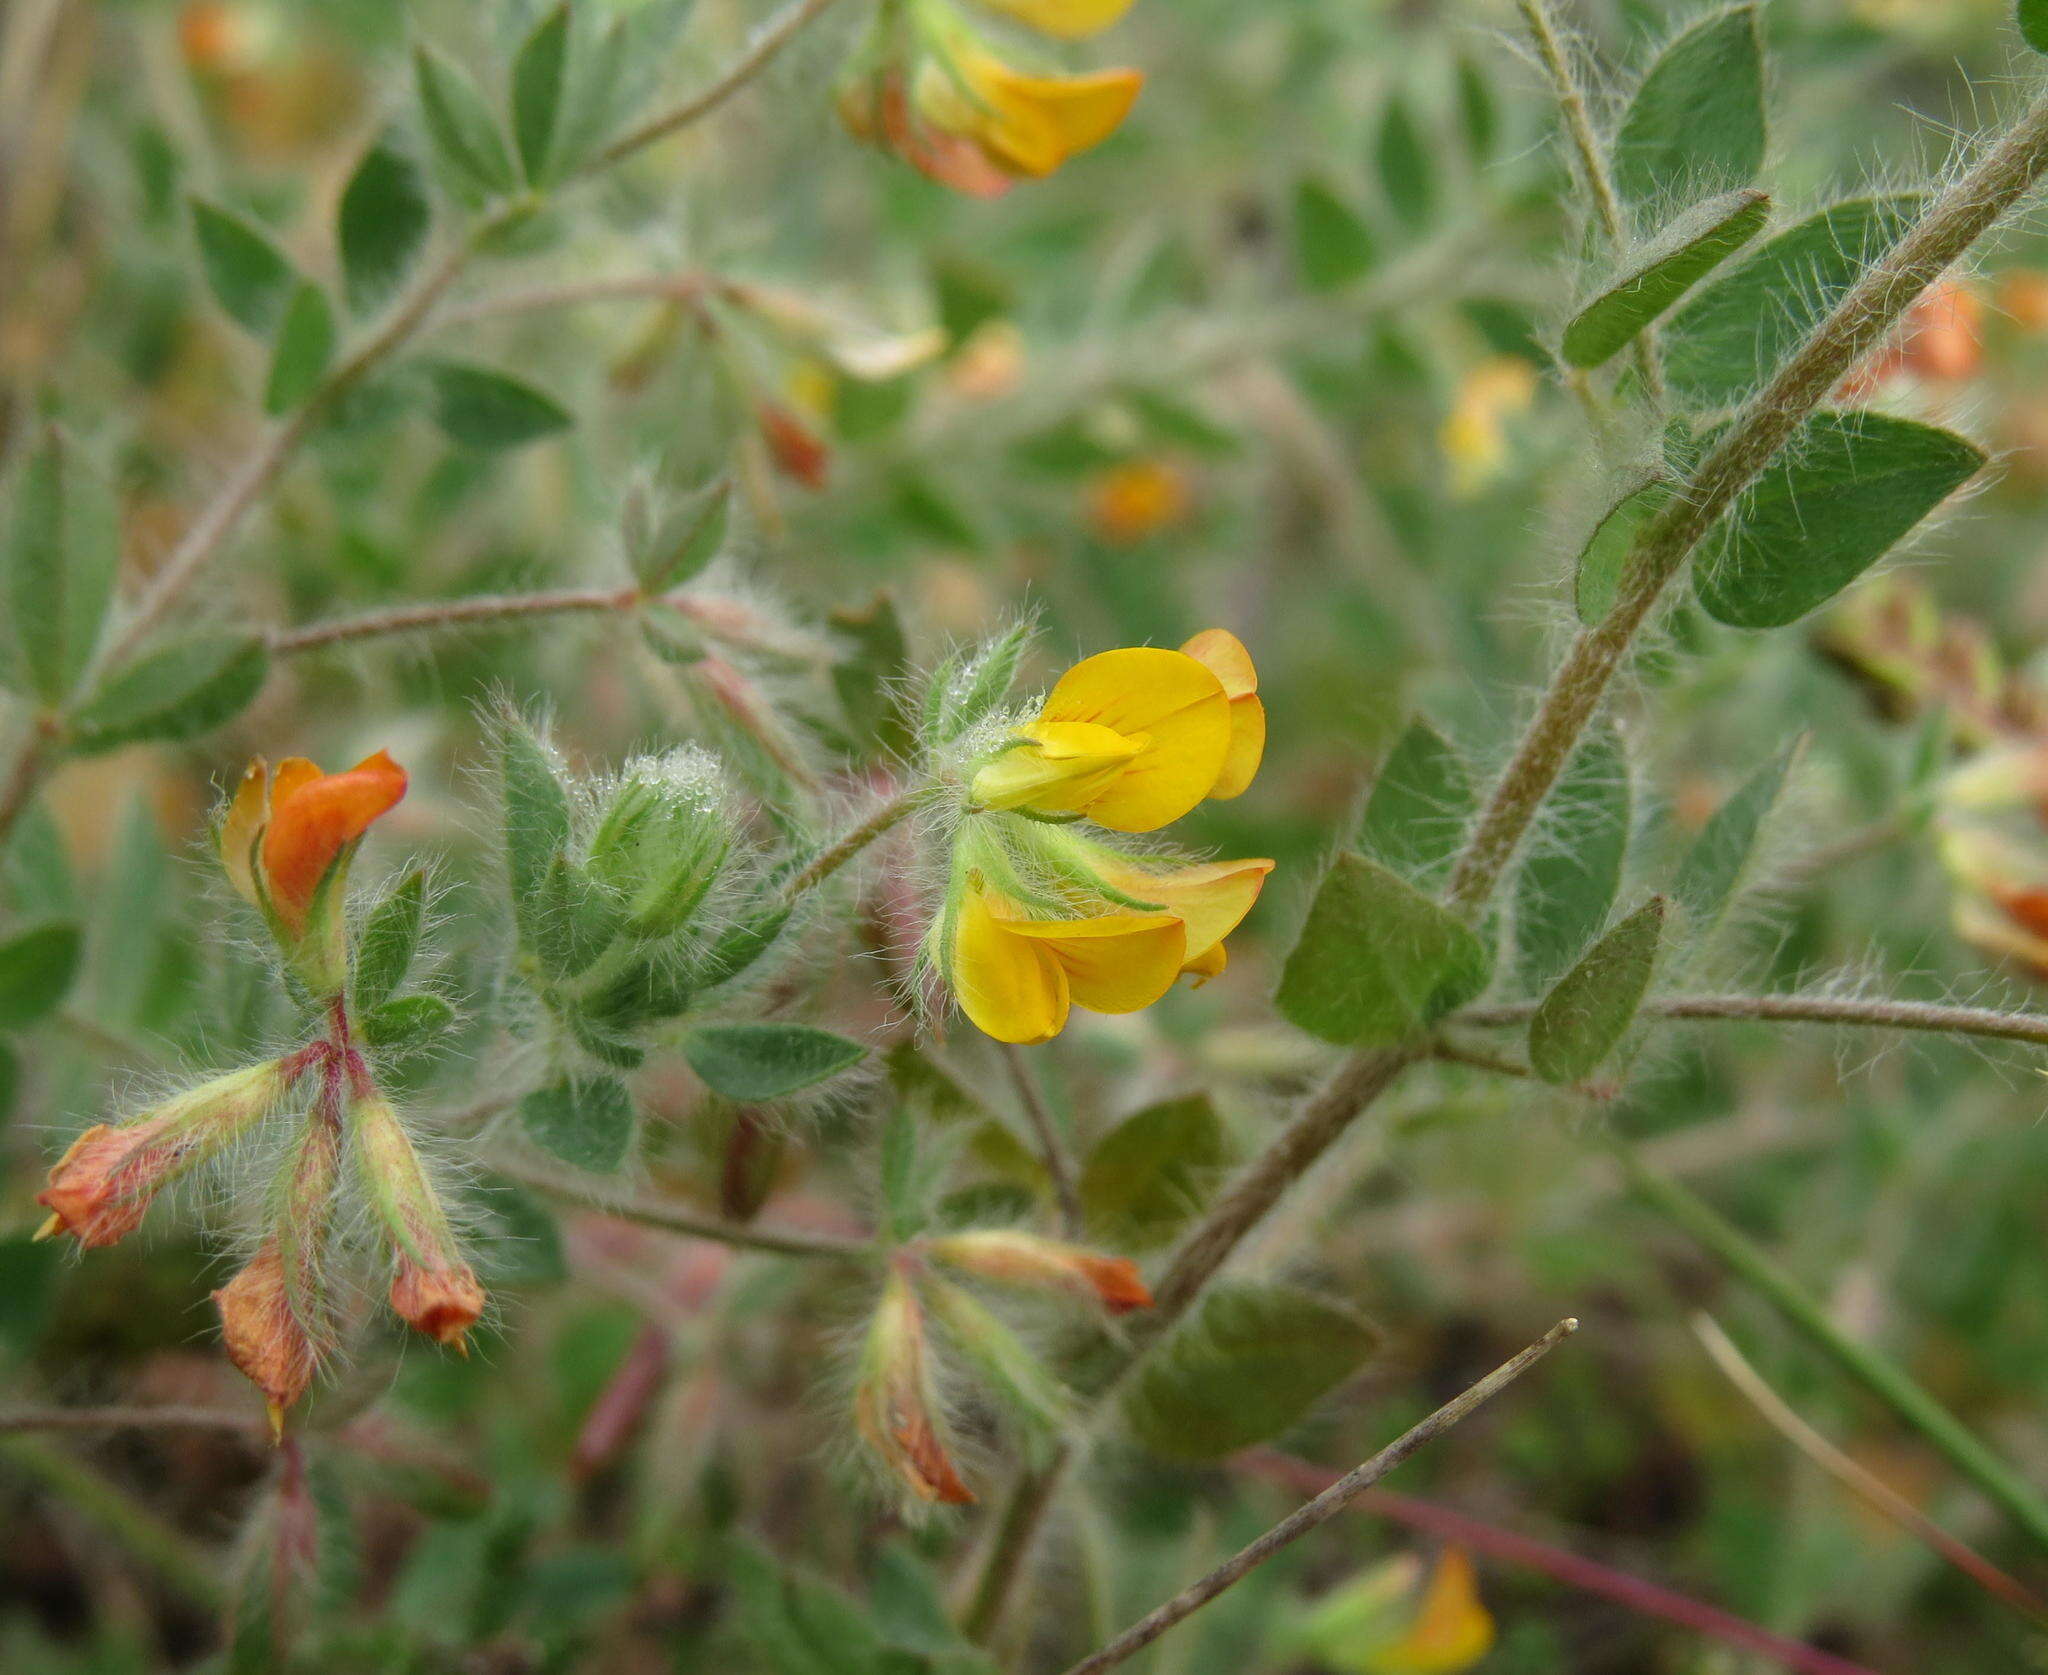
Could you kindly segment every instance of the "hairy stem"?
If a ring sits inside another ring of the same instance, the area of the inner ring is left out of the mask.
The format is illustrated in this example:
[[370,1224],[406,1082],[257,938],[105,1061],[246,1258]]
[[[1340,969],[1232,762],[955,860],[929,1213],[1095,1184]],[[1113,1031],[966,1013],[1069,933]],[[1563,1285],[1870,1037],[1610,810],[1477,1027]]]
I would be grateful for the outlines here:
[[1617,1158],[1636,1194],[1700,1242],[1731,1271],[1761,1294],[1797,1331],[1936,1450],[2043,1547],[2048,1549],[2048,1502],[1893,1362],[1848,1335],[1776,1260],[1689,1189],[1649,1168],[1626,1146],[1615,1147]]
[[1937,199],[1891,251],[1871,267],[1762,391],[1743,408],[1677,493],[1641,530],[1625,563],[1619,597],[1602,623],[1577,633],[1455,866],[1447,900],[1468,916],[1486,902],[1665,589],[1734,498],[1763,470],[1846,374],[1884,338],[1907,308],[2002,217],[2033,189],[2048,166],[2048,98],[2042,98]]
[[[1626,218],[1568,50],[1550,13],[1548,0],[1517,0],[1517,5],[1558,105],[1583,181],[1609,245],[1618,254],[1629,242]],[[1633,347],[1636,364],[1649,396],[1660,405],[1665,400],[1665,388],[1651,327],[1639,334]]]
[[[1693,1020],[1761,1021],[1960,1035],[2048,1046],[2048,1015],[2000,1011],[1996,1009],[1896,1000],[1790,995],[1687,996],[1651,998],[1640,1009],[1643,1016]],[[1514,1025],[1526,1022],[1537,1008],[1534,1001],[1470,1009],[1450,1020],[1465,1025]]]
[[1064,1233],[1071,1237],[1078,1235],[1082,1224],[1081,1206],[1072,1162],[1037,1074],[1021,1048],[1005,1042],[1000,1051],[1028,1123],[1037,1142],[1041,1158],[1054,1189]]
[[612,165],[698,120],[757,78],[806,26],[833,4],[835,0],[792,0],[762,23],[730,66],[706,88],[638,126],[606,148],[589,167],[591,171]]
[[1577,1329],[1578,1321],[1569,1318],[1556,1324],[1545,1336],[1443,1406],[1213,1570],[1136,1623],[1104,1647],[1070,1667],[1065,1675],[1097,1675],[1127,1660],[1293,1542],[1332,1519],[1376,1483],[1510,1385]]
[[730,1222],[651,1195],[591,1190],[586,1184],[510,1157],[500,1156],[492,1158],[492,1170],[565,1201],[605,1215],[743,1249],[788,1256],[866,1263],[877,1259],[877,1248],[868,1240]]
[[924,794],[921,788],[899,794],[883,803],[861,822],[823,850],[788,880],[783,889],[784,900],[793,902],[838,871],[871,843],[898,825],[919,806]]

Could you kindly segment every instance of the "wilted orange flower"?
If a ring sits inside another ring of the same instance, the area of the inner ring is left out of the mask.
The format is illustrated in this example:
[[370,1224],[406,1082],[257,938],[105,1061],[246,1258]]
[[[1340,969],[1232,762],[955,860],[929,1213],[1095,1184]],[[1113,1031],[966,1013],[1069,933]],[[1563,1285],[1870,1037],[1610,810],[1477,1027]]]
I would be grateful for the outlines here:
[[251,761],[219,832],[223,868],[244,899],[267,910],[293,936],[303,935],[316,896],[345,866],[352,849],[373,822],[402,800],[407,788],[406,772],[381,750],[345,772],[325,774],[307,758],[287,758],[272,772],[261,757]]
[[263,1393],[274,1429],[281,1430],[284,1413],[304,1395],[317,1373],[320,1356],[314,1340],[291,1306],[283,1253],[274,1237],[223,1287],[212,1294],[221,1316],[224,1343],[232,1363]]
[[289,1078],[283,1061],[270,1061],[208,1081],[173,1098],[135,1122],[117,1127],[99,1124],[82,1133],[53,1168],[36,1201],[51,1212],[38,1238],[70,1231],[86,1249],[113,1244],[139,1225],[158,1191],[219,1152],[266,1114],[282,1093]]
[[1152,1306],[1152,1298],[1134,1262],[1127,1258],[1100,1255],[1080,1246],[1019,1231],[997,1229],[967,1232],[933,1239],[925,1247],[932,1259],[992,1282],[1031,1289],[1056,1291],[1091,1298],[1114,1315]]
[[481,1318],[486,1296],[470,1264],[462,1258],[443,1204],[424,1171],[417,1152],[388,1100],[373,1096],[356,1099],[351,1108],[349,1122],[358,1173],[397,1258],[390,1290],[391,1307],[408,1323],[443,1346],[461,1348],[465,1335]]
[[1179,524],[1186,517],[1193,500],[1193,486],[1186,472],[1166,460],[1140,458],[1114,466],[1095,479],[1087,494],[1089,523],[1103,541],[1116,545],[1133,545]]
[[855,1400],[855,1421],[860,1433],[897,1478],[920,1501],[943,1504],[968,1504],[977,1499],[959,1476],[939,1434],[939,1412],[928,1361],[923,1309],[900,1269],[891,1268],[872,1320],[863,1352]]

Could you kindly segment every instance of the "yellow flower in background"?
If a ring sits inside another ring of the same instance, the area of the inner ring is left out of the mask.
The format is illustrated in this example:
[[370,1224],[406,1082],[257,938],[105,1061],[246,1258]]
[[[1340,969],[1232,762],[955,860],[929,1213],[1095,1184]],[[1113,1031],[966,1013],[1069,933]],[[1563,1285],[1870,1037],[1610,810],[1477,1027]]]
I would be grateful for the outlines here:
[[1065,39],[1082,39],[1105,30],[1121,19],[1132,7],[1134,0],[978,0],[984,8],[1012,18],[1044,33]]
[[1195,635],[1180,649],[1212,670],[1220,681],[1230,702],[1231,736],[1224,769],[1207,795],[1214,800],[1228,800],[1243,794],[1255,777],[1263,757],[1267,727],[1264,707],[1257,694],[1257,672],[1247,649],[1237,637],[1224,629],[1211,629]]
[[952,987],[969,1020],[997,1041],[1031,1045],[1054,1038],[1065,1026],[1072,1005],[1108,1015],[1136,1012],[1162,998],[1178,976],[1186,957],[1187,929],[1174,914],[1118,912],[1077,919],[1033,919],[1018,903],[971,877],[956,910],[947,966]]
[[1103,142],[1123,123],[1144,80],[1136,69],[1122,68],[1076,75],[1033,75],[1013,68],[976,41],[962,40],[951,52],[949,62],[927,61],[920,69],[912,97],[918,115],[935,130],[971,141],[989,163],[1006,176],[1033,178],[1048,176],[1072,157]]
[[1465,375],[1439,434],[1439,443],[1449,466],[1453,493],[1463,498],[1478,494],[1500,476],[1508,457],[1506,421],[1531,407],[1538,387],[1537,369],[1519,356],[1498,356],[1481,363]]
[[1070,668],[1049,694],[1039,717],[1015,730],[1019,741],[978,770],[971,789],[975,801],[988,810],[1020,809],[1048,815],[1083,815],[1110,829],[1127,832],[1153,831],[1184,815],[1223,784],[1242,790],[1243,754],[1232,754],[1240,716],[1222,678],[1206,663],[1189,653],[1158,648],[1127,648],[1097,654]]
[[1323,1598],[1281,1632],[1280,1643],[1291,1662],[1305,1654],[1315,1667],[1345,1675],[1461,1675],[1483,1659],[1495,1642],[1496,1626],[1479,1595],[1475,1571],[1463,1548],[1447,1547],[1424,1585],[1423,1581],[1420,1556],[1406,1553],[1375,1566]]

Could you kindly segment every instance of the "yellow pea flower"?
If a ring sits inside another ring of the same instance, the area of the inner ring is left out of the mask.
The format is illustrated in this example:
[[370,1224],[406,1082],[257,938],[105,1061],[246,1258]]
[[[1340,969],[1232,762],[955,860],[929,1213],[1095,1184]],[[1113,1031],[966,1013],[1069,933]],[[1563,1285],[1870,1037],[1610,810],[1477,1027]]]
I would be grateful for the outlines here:
[[1071,76],[1027,74],[1008,65],[977,42],[963,39],[950,53],[948,64],[929,60],[921,67],[913,93],[917,112],[934,130],[971,140],[988,161],[1006,176],[1037,178],[1048,176],[1072,157],[1107,139],[1125,119],[1143,83],[1143,73],[1127,67]]
[[968,1019],[995,1040],[1030,1045],[1051,1039],[1065,1027],[1072,1004],[1108,1015],[1134,1012],[1159,1000],[1173,984],[1185,960],[1188,930],[1174,914],[1120,912],[1067,920],[1031,919],[1017,903],[971,876],[956,910],[948,967],[951,984]]
[[1494,1621],[1481,1600],[1472,1563],[1461,1547],[1446,1547],[1435,1568],[1406,1632],[1394,1643],[1380,1650],[1365,1666],[1375,1675],[1459,1675],[1479,1662],[1493,1646],[1496,1635]]
[[1082,39],[1108,29],[1130,9],[1135,0],[979,0],[985,8],[1013,18],[1046,34],[1066,39]]
[[1156,648],[1127,648],[1096,654],[1069,669],[1049,694],[1038,719],[1017,729],[1018,742],[982,767],[972,781],[973,800],[988,810],[1022,809],[1052,815],[1084,815],[1111,829],[1126,832],[1154,831],[1187,813],[1214,790],[1233,764],[1234,711],[1224,683],[1208,665],[1185,652]]
[[1149,871],[1108,850],[1097,848],[1088,855],[1088,868],[1115,891],[1139,901],[1155,902],[1182,922],[1187,938],[1181,971],[1196,978],[1197,986],[1225,970],[1224,939],[1240,924],[1255,903],[1275,862],[1267,857],[1198,864],[1165,871]]
[[1248,650],[1236,636],[1223,629],[1210,629],[1196,635],[1180,649],[1216,673],[1230,702],[1231,738],[1224,769],[1207,795],[1214,800],[1227,800],[1242,794],[1255,777],[1263,757],[1267,728],[1265,709],[1257,694],[1257,674]]

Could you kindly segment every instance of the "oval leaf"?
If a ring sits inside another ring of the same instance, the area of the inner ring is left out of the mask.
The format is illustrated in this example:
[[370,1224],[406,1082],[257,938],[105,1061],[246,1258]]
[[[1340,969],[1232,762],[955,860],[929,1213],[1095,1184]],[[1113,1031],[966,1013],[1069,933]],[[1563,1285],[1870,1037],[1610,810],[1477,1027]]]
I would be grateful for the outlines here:
[[387,142],[381,141],[367,150],[343,191],[338,214],[338,240],[343,272],[343,290],[350,309],[358,315],[373,311],[392,294],[421,251],[431,226],[432,212],[424,181],[415,162]]
[[1294,200],[1294,229],[1297,261],[1305,288],[1321,293],[1339,288],[1367,273],[1376,260],[1377,243],[1368,225],[1331,187],[1316,177],[1305,177],[1297,183]]
[[1389,98],[1382,116],[1377,145],[1377,164],[1387,200],[1401,223],[1411,231],[1425,230],[1432,218],[1435,202],[1435,167],[1423,135],[1406,100],[1396,94]]
[[512,124],[516,146],[528,182],[538,185],[546,178],[565,86],[569,46],[569,5],[563,0],[541,18],[519,49],[512,69],[511,92]]
[[1657,896],[1603,937],[1556,985],[1540,1004],[1531,1022],[1529,1046],[1531,1065],[1544,1080],[1561,1085],[1579,1081],[1597,1068],[1620,1041],[1638,1011],[1653,975],[1666,911],[1665,899]]
[[1287,960],[1277,997],[1278,1008],[1296,1026],[1335,1044],[1358,1046],[1390,1043],[1411,1037],[1482,991],[1491,973],[1491,952],[1471,928],[1391,870],[1360,855],[1340,854],[1319,890],[1299,940]]
[[2048,53],[2048,0],[2017,0],[2017,25],[2026,44],[2037,52]]
[[1616,354],[1677,302],[1683,294],[1758,233],[1768,220],[1770,200],[1763,192],[1744,189],[1699,204],[1671,224],[1574,316],[1563,333],[1562,352],[1567,364],[1580,368],[1596,367]]
[[784,1097],[829,1078],[863,1059],[868,1051],[863,1045],[829,1032],[795,1023],[709,1025],[691,1032],[683,1042],[683,1055],[694,1071],[715,1092],[738,1103],[757,1103]]
[[282,317],[299,280],[294,267],[263,230],[240,215],[200,198],[190,200],[194,230],[204,273],[217,300],[232,319],[257,336],[267,338]]
[[51,922],[17,933],[0,944],[0,1028],[17,1028],[36,1022],[53,1011],[63,1002],[76,976],[82,945],[79,926],[68,922]]
[[1970,441],[1945,430],[1878,412],[1816,413],[1728,513],[1710,549],[1695,564],[1695,593],[1708,613],[1723,623],[1748,628],[1785,627],[1819,606],[1857,578],[1981,468],[1987,456]]
[[118,571],[120,538],[118,514],[112,489],[91,471],[59,430],[48,429],[13,484],[13,509],[0,562],[5,567],[5,600],[13,620],[15,644],[28,680],[45,701],[58,704],[70,695],[97,646]]
[[424,125],[438,155],[451,174],[471,188],[488,196],[509,192],[517,183],[511,156],[497,118],[466,70],[441,51],[423,44],[415,49],[415,72]]
[[301,282],[295,290],[279,331],[265,392],[265,410],[274,415],[285,413],[303,403],[316,389],[331,359],[336,337],[332,310],[323,291],[313,284]]
[[1565,770],[1544,807],[1541,836],[1522,865],[1516,884],[1515,940],[1518,972],[1531,988],[1540,988],[1565,969],[1603,928],[1619,888],[1631,822],[1632,803],[1629,767],[1619,739],[1610,726],[1591,732]]
[[1693,405],[1711,407],[1732,405],[1769,378],[1864,272],[1896,242],[1917,215],[1924,200],[1911,194],[1849,200],[1796,224],[1715,275],[1673,313],[1662,338],[1666,376],[1674,394]]
[[389,1000],[363,1013],[361,1024],[363,1036],[371,1047],[389,1051],[398,1051],[423,1046],[453,1026],[457,1020],[455,1008],[441,996],[421,992]]
[[441,362],[431,368],[437,421],[454,440],[472,448],[491,450],[518,447],[570,428],[571,415],[550,397],[526,383],[491,368],[463,363]]
[[415,869],[384,897],[370,913],[355,947],[352,998],[357,1011],[368,1011],[388,1000],[404,979],[414,959],[424,922],[425,873]]
[[74,749],[87,755],[142,740],[179,740],[196,736],[233,718],[253,701],[267,676],[268,652],[262,637],[248,634],[208,634],[163,646],[116,671],[69,716],[69,733]]
[[1213,1460],[1269,1439],[1297,1423],[1327,1393],[1354,1375],[1378,1345],[1378,1333],[1349,1309],[1298,1289],[1230,1282],[1216,1287],[1195,1315],[1145,1361],[1123,1400],[1123,1415],[1140,1442],[1164,1458],[1193,1462]]
[[1749,866],[1764,821],[1770,813],[1803,746],[1803,738],[1795,741],[1757,772],[1710,817],[1681,862],[1672,893],[1688,916],[1693,934],[1702,938],[1715,924],[1735,894]]
[[1580,623],[1591,628],[1604,620],[1612,609],[1619,592],[1625,565],[1641,527],[1668,501],[1672,484],[1659,478],[1630,489],[1599,520],[1578,557],[1574,577],[1574,604]]
[[531,1092],[520,1102],[520,1117],[527,1134],[537,1145],[572,1167],[594,1173],[612,1173],[620,1168],[630,1151],[636,1127],[635,1112],[629,1091],[617,1077],[599,1075],[569,1079]]
[[1650,66],[1623,116],[1613,146],[1614,181],[1623,195],[1635,202],[1749,183],[1762,164],[1766,147],[1762,44],[1754,4],[1744,4],[1701,20],[1671,41]]
[[1420,718],[1412,720],[1395,744],[1374,781],[1360,819],[1356,843],[1358,850],[1412,879],[1426,880],[1454,855],[1478,803],[1470,770],[1457,749]]
[[1220,1117],[1207,1095],[1195,1095],[1146,1107],[1120,1122],[1095,1144],[1081,1169],[1078,1191],[1090,1237],[1114,1249],[1149,1249],[1170,1241],[1204,1200],[1204,1194],[1225,1162],[1226,1146]]

